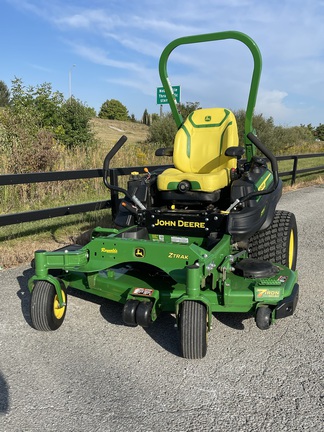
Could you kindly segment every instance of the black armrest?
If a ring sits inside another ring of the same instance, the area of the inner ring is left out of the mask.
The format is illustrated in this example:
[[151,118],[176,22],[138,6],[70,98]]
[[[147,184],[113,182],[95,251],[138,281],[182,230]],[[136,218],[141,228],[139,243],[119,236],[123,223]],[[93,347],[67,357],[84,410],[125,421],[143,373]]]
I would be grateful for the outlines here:
[[173,148],[169,147],[167,148],[160,148],[156,150],[155,155],[158,156],[173,156]]
[[241,146],[231,146],[233,147],[228,147],[225,152],[225,155],[231,157],[235,157],[238,159],[240,159],[244,153],[245,152],[245,148]]

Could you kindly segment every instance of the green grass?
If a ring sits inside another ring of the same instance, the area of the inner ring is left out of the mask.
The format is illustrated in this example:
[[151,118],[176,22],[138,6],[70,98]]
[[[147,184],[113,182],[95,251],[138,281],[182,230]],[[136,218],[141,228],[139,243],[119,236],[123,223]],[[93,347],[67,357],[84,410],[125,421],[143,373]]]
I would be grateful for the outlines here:
[[[319,166],[324,166],[324,156],[322,157],[311,158],[303,159],[298,160],[297,170],[301,169],[312,168]],[[303,183],[312,181],[320,176],[321,174],[324,175],[324,169],[311,173],[297,174],[296,183]],[[293,165],[294,161],[292,159],[287,161],[279,161],[278,164],[279,172],[293,171]],[[291,176],[286,176],[282,178],[285,184],[291,184]]]

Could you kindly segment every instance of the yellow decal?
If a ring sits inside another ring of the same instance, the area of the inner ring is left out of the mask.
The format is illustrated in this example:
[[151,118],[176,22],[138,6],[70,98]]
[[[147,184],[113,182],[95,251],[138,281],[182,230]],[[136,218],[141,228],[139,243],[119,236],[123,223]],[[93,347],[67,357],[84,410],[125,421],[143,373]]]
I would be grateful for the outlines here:
[[269,173],[267,177],[265,179],[260,185],[258,188],[259,191],[261,191],[265,189],[266,185],[266,184],[268,180],[271,175],[271,173]]
[[169,253],[168,258],[173,259],[181,259],[188,260],[189,258],[189,256],[187,255],[181,254],[170,252]]
[[104,253],[113,254],[117,254],[118,252],[119,251],[115,248],[111,249],[107,249],[103,247],[102,249],[101,247],[101,252]]
[[280,290],[268,289],[258,289],[256,290],[257,294],[257,298],[269,297],[274,298],[279,298],[280,296]]
[[136,248],[135,251],[135,256],[138,258],[144,258],[145,256],[145,250],[142,248]]
[[157,219],[155,226],[177,227],[184,228],[197,228],[204,229],[205,227],[205,222],[190,221],[178,220],[177,221],[169,220]]

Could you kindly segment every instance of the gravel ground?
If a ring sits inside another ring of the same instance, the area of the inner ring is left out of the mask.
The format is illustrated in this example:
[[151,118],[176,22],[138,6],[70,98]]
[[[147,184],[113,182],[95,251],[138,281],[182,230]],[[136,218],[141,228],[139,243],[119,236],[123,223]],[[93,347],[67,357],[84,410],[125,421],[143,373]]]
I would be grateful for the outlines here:
[[32,272],[29,268],[23,267],[1,272],[0,383],[0,430],[5,432],[84,431],[126,432],[173,431],[290,431],[320,431],[323,426],[323,313],[322,297],[324,276],[323,254],[324,200],[324,186],[314,186],[284,194],[279,208],[294,212],[297,218],[299,233],[299,251],[300,299],[295,315],[279,321],[267,331],[261,331],[256,327],[252,316],[241,314],[216,314],[213,321],[213,329],[209,336],[208,356],[198,361],[187,360],[180,357],[174,316],[167,314],[163,315],[148,329],[126,327],[122,325],[120,305],[84,294],[69,296],[68,312],[64,323],[58,331],[49,333],[37,332],[30,326],[29,295],[26,284]]

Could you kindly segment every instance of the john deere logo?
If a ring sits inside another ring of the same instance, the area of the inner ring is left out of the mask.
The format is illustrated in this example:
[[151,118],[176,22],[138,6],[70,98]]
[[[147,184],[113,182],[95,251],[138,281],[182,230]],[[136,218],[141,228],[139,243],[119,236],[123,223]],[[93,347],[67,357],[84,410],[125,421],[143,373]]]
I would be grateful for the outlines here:
[[144,258],[145,256],[145,250],[142,248],[136,248],[135,251],[135,256],[139,258]]
[[211,120],[211,116],[205,116],[205,120],[206,122],[210,122]]

